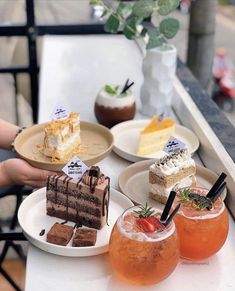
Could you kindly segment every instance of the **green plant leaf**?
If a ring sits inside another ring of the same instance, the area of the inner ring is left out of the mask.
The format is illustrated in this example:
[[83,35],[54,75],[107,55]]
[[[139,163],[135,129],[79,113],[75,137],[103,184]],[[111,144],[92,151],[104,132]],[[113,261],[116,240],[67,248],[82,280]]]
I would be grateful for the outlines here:
[[130,21],[131,22],[127,22],[125,26],[124,25],[123,33],[126,37],[128,39],[132,40],[136,35],[136,28],[135,23]]
[[163,20],[162,20],[159,27],[160,31],[166,38],[170,39],[174,37],[177,33],[179,29],[179,21],[177,19],[171,18],[167,18]]
[[111,95],[113,95],[117,94],[117,89],[116,88],[112,88],[110,85],[106,85],[104,89],[105,91]]
[[109,17],[104,26],[104,30],[107,32],[112,33],[117,33],[119,28],[120,22],[119,17],[116,13],[112,13]]
[[150,17],[153,11],[153,0],[138,0],[140,1],[136,1],[133,7],[133,14],[137,16],[139,16],[145,18]]
[[101,4],[101,0],[90,0],[90,5],[97,5]]
[[182,0],[159,0],[158,3],[158,12],[159,14],[164,16],[167,15],[175,10],[179,5],[181,1]]
[[142,17],[132,16],[128,18],[124,27],[124,28],[123,32],[127,39],[132,39],[136,36],[137,32],[137,31],[136,27],[140,24],[142,23],[143,19]]
[[122,18],[127,19],[125,18],[129,17],[132,12],[132,5],[129,3],[120,3],[117,9],[117,14],[119,14]]
[[155,28],[148,28],[148,32],[149,40],[147,44],[146,49],[150,49],[161,46],[163,44],[166,42],[162,34]]

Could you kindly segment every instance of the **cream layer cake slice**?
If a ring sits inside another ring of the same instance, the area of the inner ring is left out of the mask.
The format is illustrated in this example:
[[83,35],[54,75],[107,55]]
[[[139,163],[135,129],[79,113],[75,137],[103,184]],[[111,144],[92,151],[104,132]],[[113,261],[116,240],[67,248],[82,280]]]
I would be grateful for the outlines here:
[[195,178],[196,168],[195,163],[186,149],[184,149],[166,156],[161,160],[156,162],[150,166],[149,173],[149,182],[150,186],[149,193],[150,197],[157,201],[165,204],[169,195],[172,190],[176,190],[181,188],[193,186],[195,182]]
[[147,126],[140,134],[140,138],[137,151],[137,155],[144,156],[146,156],[154,154],[163,149],[170,137],[174,133],[175,129],[175,121],[169,118],[162,119],[164,120],[160,122],[158,122],[158,118],[157,116],[153,116],[150,123]]
[[73,152],[77,152],[81,143],[80,132],[80,122],[79,113],[70,113],[69,117],[65,119],[54,120],[46,125],[44,129],[45,136],[44,137],[44,142],[42,150],[45,155],[52,158],[56,159],[63,160],[70,157]]

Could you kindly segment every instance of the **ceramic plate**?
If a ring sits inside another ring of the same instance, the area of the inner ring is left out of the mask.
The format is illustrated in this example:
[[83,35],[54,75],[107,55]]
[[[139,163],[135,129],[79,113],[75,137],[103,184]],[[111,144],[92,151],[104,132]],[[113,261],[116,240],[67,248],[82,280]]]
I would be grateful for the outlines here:
[[[51,217],[46,214],[46,188],[42,188],[34,192],[23,201],[19,209],[18,216],[19,223],[25,235],[30,242],[39,248],[47,252],[64,256],[76,257],[97,255],[108,251],[108,244],[111,231],[117,219],[123,212],[125,210],[134,204],[123,194],[111,188],[110,195],[108,226],[106,224],[102,229],[97,231],[97,240],[95,246],[87,247],[72,247],[72,238],[67,246],[60,246],[46,242],[46,235],[47,233],[55,222],[63,222],[60,218]],[[42,236],[39,235],[44,228],[46,233]],[[74,226],[75,223],[69,222],[66,224]]]
[[[22,158],[26,160],[32,165],[38,168],[44,169],[48,170],[59,171],[63,168],[66,162],[52,162],[51,159],[42,154],[39,149],[39,146],[43,144],[44,134],[44,128],[47,123],[36,125],[28,128],[18,135],[15,141],[15,150]],[[109,129],[103,126],[97,124],[81,121],[80,123],[82,144],[83,150],[78,156],[83,162],[89,166],[93,165],[103,159],[109,154],[112,149],[113,143],[113,136]]]
[[[148,174],[150,165],[154,163],[154,160],[146,160],[134,164],[128,167],[123,171],[119,177],[119,186],[122,192],[128,197],[135,203],[140,204],[144,204],[147,202],[150,206],[163,208],[163,205],[149,197],[148,193],[149,189]],[[205,188],[210,189],[218,177],[214,172],[204,167],[196,165],[196,185]],[[224,199],[226,195],[226,188],[222,194],[222,198]]]
[[[113,149],[115,153],[124,158],[130,161],[135,162],[148,159],[159,158],[163,157],[165,154],[165,152],[161,151],[154,155],[146,156],[138,156],[136,153],[139,141],[140,133],[147,125],[151,121],[147,120],[133,120],[131,121],[123,122],[113,127],[111,130],[114,136],[114,145]],[[197,150],[199,146],[199,140],[193,132],[187,128],[177,124],[175,130],[174,136],[178,139],[185,143],[188,149],[191,154]]]

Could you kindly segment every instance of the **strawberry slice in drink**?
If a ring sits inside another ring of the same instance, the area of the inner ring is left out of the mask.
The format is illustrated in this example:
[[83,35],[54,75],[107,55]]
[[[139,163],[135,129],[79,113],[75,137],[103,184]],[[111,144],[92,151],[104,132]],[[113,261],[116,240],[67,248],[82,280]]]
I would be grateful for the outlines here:
[[136,219],[136,222],[139,228],[145,232],[150,233],[157,231],[162,231],[164,229],[164,225],[154,216],[150,216],[145,218],[140,218]]

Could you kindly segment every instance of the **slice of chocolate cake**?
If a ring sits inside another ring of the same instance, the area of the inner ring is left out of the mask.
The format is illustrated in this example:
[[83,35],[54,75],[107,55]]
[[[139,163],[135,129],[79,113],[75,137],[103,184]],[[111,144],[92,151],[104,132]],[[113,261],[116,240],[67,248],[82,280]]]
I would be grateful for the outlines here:
[[47,234],[47,242],[54,244],[65,246],[68,244],[72,237],[73,233],[73,228],[72,226],[56,223],[51,227],[51,228]]
[[78,228],[75,233],[72,244],[73,247],[79,247],[90,246],[94,246],[96,242],[97,236],[97,231],[93,229],[88,229],[84,228],[80,229]]
[[89,170],[87,170],[79,181],[71,178],[65,175],[57,176],[49,176],[47,184],[47,191],[46,195],[47,201],[47,214],[51,216],[74,222],[78,224],[97,229],[101,229],[107,221],[108,215],[110,188],[110,178],[101,173],[100,169],[96,166],[92,166]]

